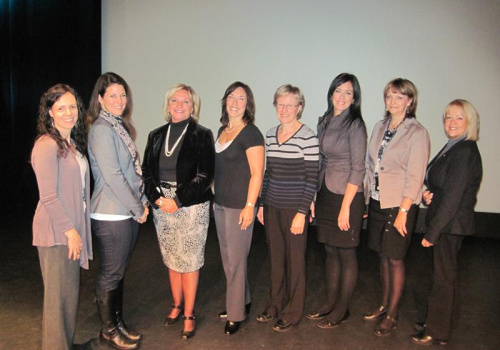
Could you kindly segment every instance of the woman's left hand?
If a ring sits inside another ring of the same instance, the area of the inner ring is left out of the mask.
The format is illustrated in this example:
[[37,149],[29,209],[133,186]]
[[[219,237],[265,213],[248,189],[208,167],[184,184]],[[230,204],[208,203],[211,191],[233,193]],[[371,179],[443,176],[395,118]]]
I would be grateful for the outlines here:
[[174,199],[169,198],[167,199],[162,200],[162,204],[161,209],[163,212],[169,213],[171,214],[175,212],[179,209]]
[[314,219],[315,217],[315,203],[316,202],[312,201],[310,207],[310,214],[309,221],[311,224]]
[[431,247],[434,245],[428,241],[424,238],[421,243],[423,247]]
[[407,233],[406,225],[407,217],[407,212],[405,212],[399,211],[395,221],[394,222],[394,226],[401,236],[405,237]]
[[240,213],[239,220],[240,228],[241,230],[245,230],[249,227],[253,220],[255,215],[254,207],[249,206],[245,206],[241,212]]
[[80,236],[74,227],[73,229],[69,230],[64,233],[67,238],[68,242],[68,259],[77,260],[80,258],[80,254],[82,250],[83,246],[83,244]]
[[302,234],[304,229],[305,223],[305,214],[301,213],[297,213],[294,218],[290,229],[291,233],[295,235]]
[[349,218],[350,214],[350,210],[349,208],[345,208],[342,206],[338,216],[338,227],[343,231],[348,231],[349,227],[350,229]]

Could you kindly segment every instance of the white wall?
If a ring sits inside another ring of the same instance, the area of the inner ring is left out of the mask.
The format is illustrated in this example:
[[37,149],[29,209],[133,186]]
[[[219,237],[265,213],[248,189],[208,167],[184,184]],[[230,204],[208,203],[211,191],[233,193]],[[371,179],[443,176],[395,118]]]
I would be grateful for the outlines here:
[[257,110],[257,125],[263,133],[278,123],[272,105],[272,97],[277,87],[285,83],[299,86],[305,94],[306,106],[302,121],[313,128],[326,108],[326,93],[332,78],[344,71],[356,74],[362,87],[363,113],[370,134],[374,123],[382,118],[384,111],[382,94],[384,85],[394,77],[403,77],[412,80],[419,90],[418,120],[429,130],[432,142],[431,157],[446,143],[441,121],[441,113],[447,103],[455,98],[465,98],[474,104],[481,116],[480,150],[483,158],[484,175],[476,211],[500,212],[500,163],[497,154],[500,121],[497,110],[500,88],[500,2],[496,0],[355,0],[345,1],[323,0],[253,0],[249,1],[205,0],[170,1],[166,0],[103,0],[103,71],[113,71],[123,76],[132,88],[134,100],[134,120],[139,132],[138,145],[143,152],[149,131],[163,124],[162,109],[164,94],[169,87],[180,82],[191,85],[202,98],[200,123],[216,132],[220,124],[220,99],[228,85],[238,79],[250,85],[255,95]]

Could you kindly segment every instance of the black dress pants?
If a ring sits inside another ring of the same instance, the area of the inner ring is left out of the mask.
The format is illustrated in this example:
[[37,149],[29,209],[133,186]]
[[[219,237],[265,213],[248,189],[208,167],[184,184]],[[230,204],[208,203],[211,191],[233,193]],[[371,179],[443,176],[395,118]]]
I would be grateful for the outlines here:
[[264,218],[265,228],[270,260],[271,290],[271,302],[266,310],[272,315],[278,316],[292,324],[296,324],[299,322],[303,312],[306,288],[306,269],[305,265],[307,238],[307,232],[309,217],[305,217],[305,226],[302,234],[294,235],[290,230],[293,219],[298,211],[294,210],[273,208],[275,207],[264,206]]
[[426,323],[427,325],[426,333],[434,338],[442,340],[449,340],[453,329],[457,327],[460,313],[459,302],[458,256],[459,252],[464,236],[448,234],[443,234],[437,243],[433,246],[434,260],[434,279],[433,284],[429,298]]

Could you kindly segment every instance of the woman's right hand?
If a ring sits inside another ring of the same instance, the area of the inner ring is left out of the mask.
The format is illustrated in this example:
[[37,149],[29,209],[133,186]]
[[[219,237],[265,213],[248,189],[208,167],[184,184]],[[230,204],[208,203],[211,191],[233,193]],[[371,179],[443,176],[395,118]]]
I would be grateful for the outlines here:
[[250,225],[254,219],[255,212],[254,211],[254,207],[249,206],[245,206],[241,212],[240,213],[239,219],[240,229],[242,230],[246,230]]
[[68,242],[68,259],[77,260],[80,258],[80,254],[83,247],[83,243],[80,236],[74,227],[73,229],[69,230],[64,233],[67,238]]
[[259,221],[262,225],[264,225],[264,221],[263,208],[264,207],[260,206],[257,213],[257,217]]
[[432,193],[428,190],[427,190],[423,192],[423,200],[426,205],[430,205],[433,197],[433,193]]

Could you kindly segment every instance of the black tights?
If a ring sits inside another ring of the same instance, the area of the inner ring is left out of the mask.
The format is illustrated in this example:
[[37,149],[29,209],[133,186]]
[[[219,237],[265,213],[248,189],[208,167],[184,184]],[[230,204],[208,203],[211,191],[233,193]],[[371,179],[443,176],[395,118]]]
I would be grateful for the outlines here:
[[398,306],[402,293],[405,281],[405,269],[404,260],[391,259],[386,257],[380,256],[380,271],[382,287],[382,305],[388,307],[388,311],[387,315],[395,319],[397,318]]
[[344,315],[348,307],[348,305],[356,286],[358,275],[358,268],[356,252],[356,248],[341,248],[325,244],[326,256],[326,289],[327,293],[326,300],[319,312],[325,312],[334,309],[328,317],[329,322],[338,322]]

